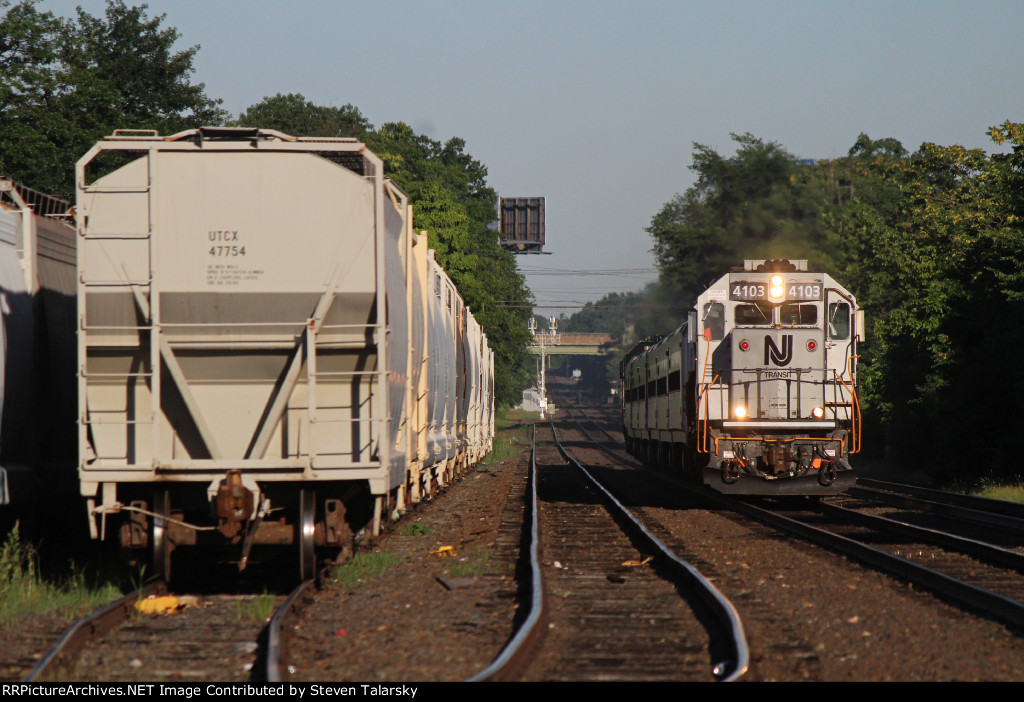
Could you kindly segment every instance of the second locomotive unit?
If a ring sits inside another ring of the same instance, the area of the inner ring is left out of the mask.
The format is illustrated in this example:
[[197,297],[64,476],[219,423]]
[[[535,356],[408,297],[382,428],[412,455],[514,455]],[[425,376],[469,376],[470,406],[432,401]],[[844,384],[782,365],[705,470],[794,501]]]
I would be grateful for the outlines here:
[[860,412],[856,389],[857,343],[864,338],[864,318],[853,295],[827,274],[809,271],[805,260],[748,260],[700,294],[685,323],[670,335],[640,341],[626,355],[622,363],[623,430],[628,450],[649,465],[680,472],[721,492],[736,494],[830,494],[843,491],[856,481],[848,457],[860,448]]

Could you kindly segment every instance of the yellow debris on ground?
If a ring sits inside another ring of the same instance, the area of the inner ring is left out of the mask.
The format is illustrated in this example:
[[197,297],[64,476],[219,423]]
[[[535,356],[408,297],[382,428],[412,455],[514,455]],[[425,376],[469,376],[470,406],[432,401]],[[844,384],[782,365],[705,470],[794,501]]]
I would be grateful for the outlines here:
[[135,603],[135,609],[141,613],[148,614],[165,614],[179,611],[188,606],[198,606],[194,597],[185,597],[181,598],[171,595],[163,596],[150,596]]
[[455,551],[453,547],[449,545],[443,546],[434,551],[430,552],[430,555],[441,557],[453,557],[456,555]]
[[651,561],[652,557],[648,556],[642,560],[627,560],[622,563],[622,566],[629,567],[636,567],[640,566],[645,565]]

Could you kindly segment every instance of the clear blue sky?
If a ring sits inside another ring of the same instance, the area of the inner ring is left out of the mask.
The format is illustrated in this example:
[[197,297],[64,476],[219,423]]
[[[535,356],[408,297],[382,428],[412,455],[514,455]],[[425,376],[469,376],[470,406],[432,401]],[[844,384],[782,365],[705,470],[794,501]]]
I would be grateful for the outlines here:
[[[1024,3],[1020,0],[776,1],[493,1],[149,0],[150,15],[166,14],[165,24],[180,30],[179,48],[199,45],[195,78],[234,115],[271,94],[298,92],[319,105],[355,104],[374,125],[401,120],[434,139],[465,138],[468,152],[489,167],[489,182],[503,196],[546,196],[548,256],[519,257],[523,270],[549,269],[549,275],[527,274],[539,304],[570,307],[570,301],[595,300],[606,292],[638,289],[655,277],[646,226],[663,203],[693,183],[689,168],[694,141],[731,154],[730,131],[778,142],[801,159],[844,155],[861,131],[873,138],[895,137],[910,151],[926,141],[992,149],[984,132],[1007,119],[1024,121]],[[103,12],[103,0],[43,0],[41,7],[69,17],[77,4],[95,16]]]

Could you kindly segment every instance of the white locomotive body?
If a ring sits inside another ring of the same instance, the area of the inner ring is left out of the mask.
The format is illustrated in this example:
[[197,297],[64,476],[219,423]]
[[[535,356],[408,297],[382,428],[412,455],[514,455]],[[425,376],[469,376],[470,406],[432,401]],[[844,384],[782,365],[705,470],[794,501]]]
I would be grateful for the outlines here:
[[864,320],[853,296],[826,273],[807,272],[806,261],[746,261],[743,269],[728,273],[699,295],[686,323],[667,337],[643,341],[628,353],[622,364],[623,422],[628,449],[649,464],[683,471],[687,476],[723,492],[743,494],[825,494],[843,490],[855,481],[848,457],[859,449],[860,421],[856,385],[857,341],[863,338]]

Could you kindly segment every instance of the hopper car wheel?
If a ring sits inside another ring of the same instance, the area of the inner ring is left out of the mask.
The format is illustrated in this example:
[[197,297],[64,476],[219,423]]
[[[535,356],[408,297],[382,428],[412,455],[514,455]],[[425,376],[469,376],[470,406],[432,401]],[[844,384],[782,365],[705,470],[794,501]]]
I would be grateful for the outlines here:
[[154,499],[154,513],[159,516],[153,517],[152,552],[152,565],[155,576],[168,583],[171,579],[171,554],[173,547],[168,535],[168,525],[162,517],[170,515],[170,495],[168,490],[155,492]]
[[316,572],[315,545],[315,491],[302,489],[300,493],[299,524],[298,535],[300,576],[304,580],[314,579]]

